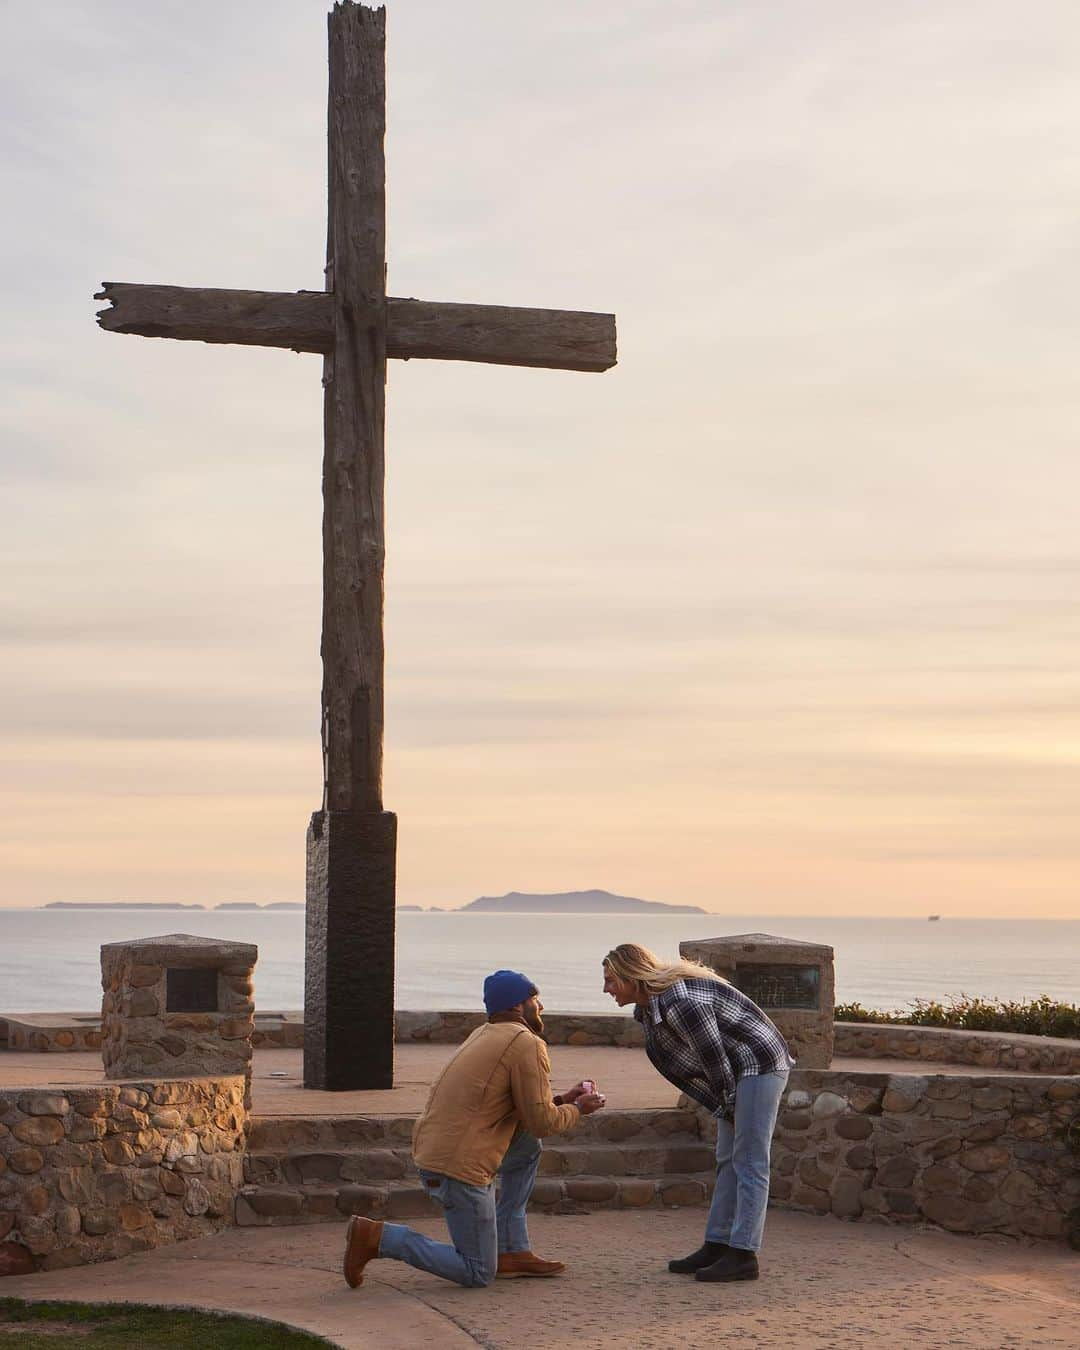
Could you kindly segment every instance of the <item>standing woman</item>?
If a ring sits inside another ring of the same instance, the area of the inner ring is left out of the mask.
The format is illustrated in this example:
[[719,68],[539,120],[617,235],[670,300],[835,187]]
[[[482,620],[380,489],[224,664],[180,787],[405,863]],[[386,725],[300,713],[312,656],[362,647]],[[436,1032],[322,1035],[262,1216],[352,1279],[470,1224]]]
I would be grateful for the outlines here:
[[688,1257],[668,1262],[672,1273],[694,1273],[698,1281],[750,1280],[758,1278],[757,1252],[761,1247],[769,1188],[770,1147],[779,1105],[793,1062],[783,1037],[760,1007],[705,965],[685,960],[667,963],[637,943],[620,944],[603,959],[604,989],[620,1007],[635,1003],[634,1016],[643,1026],[647,1054],[657,1071],[717,1117],[717,1176],[703,1246]]

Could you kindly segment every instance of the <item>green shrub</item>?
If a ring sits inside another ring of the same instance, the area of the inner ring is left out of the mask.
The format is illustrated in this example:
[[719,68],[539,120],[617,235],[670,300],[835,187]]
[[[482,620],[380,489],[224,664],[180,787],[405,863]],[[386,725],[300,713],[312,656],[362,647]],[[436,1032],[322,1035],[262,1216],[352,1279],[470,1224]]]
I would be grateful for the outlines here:
[[1056,1001],[1044,994],[1033,1000],[1010,1001],[990,1000],[961,994],[949,997],[945,1003],[934,1000],[915,999],[907,1012],[866,1009],[858,1002],[835,1005],[834,1017],[837,1021],[929,1026],[968,1030],[1009,1032],[1065,1038],[1080,1039],[1080,1006]]

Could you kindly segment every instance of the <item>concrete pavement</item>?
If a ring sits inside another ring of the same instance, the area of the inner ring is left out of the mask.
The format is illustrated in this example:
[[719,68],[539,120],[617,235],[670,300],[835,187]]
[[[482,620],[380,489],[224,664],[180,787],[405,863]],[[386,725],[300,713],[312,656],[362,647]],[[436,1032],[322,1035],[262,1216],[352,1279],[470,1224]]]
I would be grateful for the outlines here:
[[[559,1279],[499,1281],[487,1290],[465,1290],[390,1260],[370,1264],[363,1287],[350,1292],[339,1274],[345,1225],[234,1230],[104,1264],[4,1280],[3,1296],[176,1304],[256,1314],[312,1330],[351,1350],[414,1350],[418,1345],[498,1350],[605,1350],[617,1343],[644,1350],[710,1350],[719,1345],[808,1350],[886,1346],[932,1350],[1077,1350],[1080,1345],[1080,1256],[1059,1245],[1032,1245],[779,1212],[771,1213],[758,1283],[707,1286],[666,1272],[666,1260],[699,1246],[704,1216],[700,1210],[608,1211],[578,1216],[529,1216],[534,1250],[566,1260],[570,1269]],[[431,1235],[445,1235],[439,1220],[414,1223]]]
[[[404,1043],[396,1047],[395,1087],[391,1091],[324,1092],[302,1089],[302,1052],[297,1049],[259,1049],[254,1053],[252,1091],[255,1115],[331,1116],[358,1115],[405,1115],[418,1113],[425,1104],[430,1084],[458,1047],[444,1044]],[[586,1077],[594,1079],[607,1096],[611,1110],[674,1107],[679,1092],[653,1069],[643,1049],[606,1046],[584,1047],[550,1046],[553,1082],[556,1091]],[[0,1052],[0,1086],[70,1086],[104,1081],[100,1056],[84,1052],[45,1054],[25,1051]],[[890,1073],[994,1075],[1002,1071],[952,1064],[854,1058],[835,1058],[832,1069]]]

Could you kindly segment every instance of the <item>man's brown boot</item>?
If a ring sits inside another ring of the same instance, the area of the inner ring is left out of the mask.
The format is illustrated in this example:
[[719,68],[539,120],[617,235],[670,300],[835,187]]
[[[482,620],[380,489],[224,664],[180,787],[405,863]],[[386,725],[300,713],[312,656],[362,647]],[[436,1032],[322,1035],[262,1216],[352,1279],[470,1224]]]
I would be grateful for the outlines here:
[[535,1255],[530,1251],[501,1253],[498,1258],[497,1277],[502,1278],[525,1277],[551,1277],[562,1273],[566,1268],[564,1263],[556,1261],[545,1261]]
[[350,1219],[347,1230],[347,1237],[343,1265],[344,1279],[351,1289],[363,1283],[363,1270],[369,1260],[378,1257],[383,1227],[383,1222],[356,1215]]

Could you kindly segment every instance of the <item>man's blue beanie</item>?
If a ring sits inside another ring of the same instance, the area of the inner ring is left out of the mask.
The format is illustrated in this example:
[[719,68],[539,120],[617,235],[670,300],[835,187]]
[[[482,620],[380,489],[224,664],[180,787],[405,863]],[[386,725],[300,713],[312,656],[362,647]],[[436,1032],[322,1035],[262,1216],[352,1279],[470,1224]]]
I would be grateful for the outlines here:
[[490,1015],[505,1011],[528,999],[537,992],[535,984],[522,973],[509,970],[498,970],[484,979],[483,994],[486,1011]]

